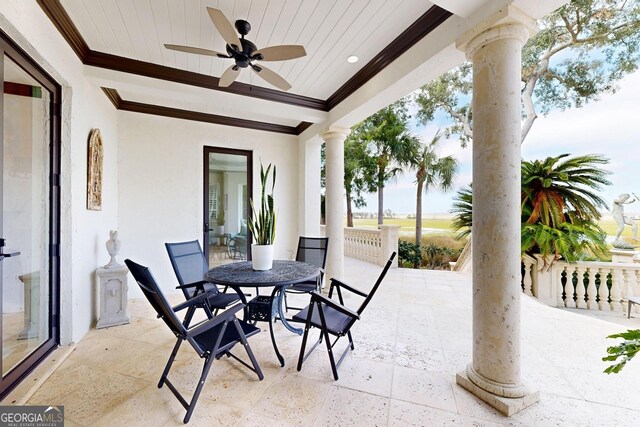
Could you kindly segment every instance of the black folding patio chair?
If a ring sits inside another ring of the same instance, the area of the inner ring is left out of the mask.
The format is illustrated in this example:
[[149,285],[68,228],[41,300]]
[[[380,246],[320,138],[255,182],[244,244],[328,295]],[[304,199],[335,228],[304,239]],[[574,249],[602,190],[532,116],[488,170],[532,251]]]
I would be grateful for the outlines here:
[[204,280],[205,275],[208,270],[208,264],[198,240],[193,241],[170,243],[164,243],[179,284],[178,288],[182,290],[187,300],[192,298],[197,289],[208,292],[209,296],[206,300],[202,301],[199,305],[207,312],[207,316],[211,318],[213,312],[226,307],[241,300],[241,297],[234,290],[234,293],[226,293],[226,287],[224,292],[220,292],[217,286]]
[[[224,355],[235,359],[255,373],[261,381],[264,376],[247,341],[248,337],[258,333],[260,329],[238,319],[235,314],[243,308],[244,304],[238,304],[210,319],[205,320],[193,326],[190,326],[196,307],[210,297],[209,292],[202,292],[198,288],[192,298],[174,307],[171,307],[148,268],[127,259],[126,264],[144,294],[158,315],[178,338],[157,387],[161,388],[165,383],[182,405],[187,411],[183,421],[187,423],[191,417],[213,361]],[[204,359],[204,367],[191,400],[189,404],[168,378],[168,374],[183,341],[188,341],[200,357]],[[250,365],[230,352],[233,346],[240,342],[246,351],[252,365]],[[176,312],[187,309],[183,322],[178,319]]]
[[319,280],[313,280],[305,282],[297,283],[288,287],[285,294],[285,309],[289,311],[289,308],[301,311],[302,307],[289,307],[287,300],[286,293],[299,294],[309,293],[315,290],[319,292],[324,274],[324,270],[327,256],[328,238],[304,237],[300,236],[296,254],[296,261],[306,262],[321,268]]
[[[300,371],[303,363],[324,338],[326,345],[334,378],[338,380],[337,369],[350,349],[355,349],[350,329],[360,317],[362,313],[371,300],[389,269],[397,253],[393,252],[386,264],[372,289],[368,294],[360,291],[332,277],[328,298],[316,291],[312,291],[310,304],[294,316],[293,320],[300,322],[305,322],[305,328],[297,366],[297,370]],[[365,298],[356,312],[344,306],[342,292],[343,288],[355,294]],[[333,349],[338,340],[346,334],[349,343],[336,364],[334,358]],[[320,328],[320,337],[309,351],[305,353],[307,338],[311,327]],[[335,288],[337,292],[339,303],[331,299]],[[335,340],[331,344],[329,335],[335,336]]]

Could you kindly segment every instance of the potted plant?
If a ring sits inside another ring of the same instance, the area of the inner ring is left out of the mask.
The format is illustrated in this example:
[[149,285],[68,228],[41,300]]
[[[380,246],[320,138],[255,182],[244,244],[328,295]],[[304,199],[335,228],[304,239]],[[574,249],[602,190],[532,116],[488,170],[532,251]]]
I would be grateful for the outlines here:
[[252,264],[254,270],[268,270],[272,268],[273,258],[273,247],[275,236],[276,216],[273,195],[273,191],[275,186],[276,172],[276,167],[273,166],[273,175],[270,195],[266,193],[267,181],[272,167],[270,163],[265,171],[262,163],[260,168],[261,190],[261,204],[259,210],[256,209],[253,199],[250,199],[251,214],[248,220],[248,227],[252,234],[254,239],[252,246]]

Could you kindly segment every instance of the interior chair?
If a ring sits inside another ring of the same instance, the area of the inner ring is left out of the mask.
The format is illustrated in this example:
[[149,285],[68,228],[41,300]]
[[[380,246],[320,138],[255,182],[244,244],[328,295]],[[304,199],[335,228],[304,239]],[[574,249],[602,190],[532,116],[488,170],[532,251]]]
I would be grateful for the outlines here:
[[241,298],[237,292],[231,293],[226,293],[227,287],[221,293],[217,286],[203,279],[208,271],[208,264],[198,240],[193,241],[170,243],[164,243],[179,284],[178,288],[182,290],[186,299],[189,300],[193,297],[198,288],[202,292],[207,292],[209,296],[198,305],[206,311],[208,317],[212,317],[214,312],[220,309],[223,309],[241,300]]
[[[260,381],[264,378],[263,374],[246,338],[258,333],[261,330],[238,319],[235,314],[243,308],[244,304],[238,304],[210,319],[205,320],[191,327],[190,324],[197,306],[211,296],[207,293],[198,289],[190,299],[174,307],[171,307],[148,268],[127,259],[125,263],[144,294],[160,318],[165,322],[177,339],[176,343],[161,377],[158,388],[166,385],[187,411],[183,421],[187,423],[191,417],[213,361],[224,355],[233,358],[257,374]],[[204,366],[191,401],[187,402],[168,378],[168,374],[183,341],[188,341],[199,356],[204,359]],[[241,343],[250,359],[251,366],[230,352],[236,343]],[[182,323],[175,312],[187,309]]]
[[[304,362],[317,346],[324,340],[326,344],[334,379],[338,381],[338,374],[337,370],[349,350],[354,350],[354,345],[350,329],[360,317],[362,313],[369,303],[383,280],[397,253],[393,252],[371,290],[368,294],[358,290],[332,277],[328,298],[316,291],[312,291],[310,304],[294,316],[292,320],[305,323],[304,333],[298,361],[297,370],[300,371]],[[353,311],[344,305],[342,293],[343,289],[365,298],[357,311]],[[338,340],[346,334],[349,342],[336,364],[333,349]],[[320,330],[320,335],[317,341],[309,351],[305,353],[308,335],[312,326]],[[339,303],[331,299],[335,288]],[[335,336],[335,340],[331,344],[329,335]]]
[[312,280],[295,284],[288,287],[285,294],[285,310],[290,309],[301,310],[303,307],[289,307],[287,300],[287,293],[298,294],[310,293],[314,290],[320,292],[323,278],[327,255],[328,241],[327,237],[320,238],[312,237],[304,237],[300,236],[296,254],[296,261],[305,262],[319,267],[321,272],[319,280]]

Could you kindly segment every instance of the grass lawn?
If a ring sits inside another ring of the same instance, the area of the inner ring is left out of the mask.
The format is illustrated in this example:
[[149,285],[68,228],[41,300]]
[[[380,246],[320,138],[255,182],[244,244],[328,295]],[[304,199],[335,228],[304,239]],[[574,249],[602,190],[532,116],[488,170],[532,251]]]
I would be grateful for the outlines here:
[[[399,218],[394,219],[384,219],[384,225],[401,225],[400,233],[403,235],[410,235],[415,234],[415,219]],[[438,229],[444,232],[453,232],[451,228],[452,219],[423,219],[423,228]],[[617,229],[617,223],[612,219],[598,221],[600,226],[609,236],[615,236]],[[367,228],[377,228],[377,219],[354,219],[354,227]],[[625,226],[622,237],[632,238],[631,226]]]

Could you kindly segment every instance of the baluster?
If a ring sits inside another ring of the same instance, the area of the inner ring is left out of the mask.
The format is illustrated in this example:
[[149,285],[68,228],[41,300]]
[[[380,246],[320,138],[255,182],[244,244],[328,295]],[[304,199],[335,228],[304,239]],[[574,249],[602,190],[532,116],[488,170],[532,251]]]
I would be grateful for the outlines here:
[[567,267],[567,282],[565,288],[565,294],[566,292],[565,301],[565,307],[572,308],[576,307],[575,290],[575,277],[577,269],[578,268],[574,265]]
[[532,285],[532,268],[534,265],[527,256],[523,261],[524,265],[524,275],[523,280],[524,288],[523,290],[526,295],[533,296]]
[[557,307],[563,307],[567,305],[565,303],[566,299],[566,294],[565,290],[568,290],[568,284],[570,281],[570,274],[566,265],[558,270],[560,275],[559,280],[560,285],[562,285],[558,287],[558,298]]
[[587,269],[583,266],[577,266],[576,269],[577,276],[576,289],[576,299],[575,304],[576,308],[582,309],[586,308],[585,297],[585,292],[584,277]]
[[623,283],[623,279],[622,270],[619,268],[614,268],[612,274],[612,285],[610,291],[610,307],[611,311],[615,311],[620,310],[624,308],[621,299],[621,286]]
[[598,269],[599,277],[598,294],[597,301],[599,310],[605,310],[608,302],[608,295],[607,278],[608,272],[601,268]]
[[[632,290],[632,276],[633,272],[626,268],[622,269],[623,279],[623,283],[621,291],[621,299],[626,300],[627,296],[633,295]],[[625,304],[623,301],[623,310]]]
[[586,300],[587,308],[591,310],[595,310],[599,308],[596,301],[597,296],[596,281],[596,276],[598,269],[595,267],[589,267],[588,272],[588,283],[586,293],[587,291],[587,296]]

